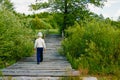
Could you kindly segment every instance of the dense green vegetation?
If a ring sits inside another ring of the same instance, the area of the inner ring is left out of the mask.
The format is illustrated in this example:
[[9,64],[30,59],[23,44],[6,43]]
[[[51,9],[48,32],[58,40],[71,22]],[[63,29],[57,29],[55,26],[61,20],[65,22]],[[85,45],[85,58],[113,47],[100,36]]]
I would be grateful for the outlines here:
[[[26,27],[27,22],[24,22],[23,17],[22,15],[16,13],[13,9],[13,4],[8,0],[0,0],[0,31],[1,29],[0,34],[0,68],[2,68],[8,66],[13,63],[22,58],[26,56],[29,56],[33,54],[33,42],[31,37],[33,36],[33,31],[29,28]],[[22,17],[23,19],[21,19]]]
[[0,10],[0,31],[1,29],[0,33],[1,37],[0,35],[0,67],[3,67],[9,65],[9,61],[10,63],[20,59],[21,58],[25,56],[28,56],[32,54],[33,42],[32,42],[30,37],[32,36],[32,30],[25,27],[24,25],[17,16],[13,14],[14,13],[7,10]]
[[41,25],[41,26],[39,29],[39,25],[36,29],[38,28],[39,30],[40,28],[45,29],[52,29],[50,28],[54,29],[59,28],[61,26],[62,22],[60,21],[62,21],[61,16],[63,16],[59,13],[52,13],[44,12],[39,14],[33,15],[35,14],[31,15],[29,15],[27,16],[32,18],[31,22],[33,23],[30,25],[32,28],[32,25],[37,25],[34,23],[37,23]]
[[111,23],[106,20],[90,19],[92,20],[86,20],[86,24],[82,23],[79,24],[77,23],[73,26],[69,28],[66,30],[67,34],[68,37],[64,39],[62,43],[63,51],[62,53],[65,55],[70,62],[74,68],[82,70],[88,70],[86,71],[90,74],[99,74],[103,75],[107,74],[116,75],[120,77],[119,75],[120,73],[120,53],[120,28],[119,28],[116,26],[111,25]]

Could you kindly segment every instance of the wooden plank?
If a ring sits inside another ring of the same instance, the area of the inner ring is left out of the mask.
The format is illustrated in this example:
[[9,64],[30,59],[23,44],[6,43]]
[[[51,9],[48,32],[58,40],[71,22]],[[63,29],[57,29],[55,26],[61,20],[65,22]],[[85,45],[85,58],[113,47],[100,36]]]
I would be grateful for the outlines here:
[[72,69],[72,68],[68,66],[64,67],[57,66],[55,67],[46,67],[42,66],[44,67],[40,67],[30,66],[32,67],[26,66],[13,66],[11,67],[6,68],[9,69],[23,69],[27,70],[25,69],[34,70],[65,70]]
[[51,76],[46,77],[42,77],[36,76],[38,77],[26,76],[16,76],[12,77],[0,77],[0,80],[61,80],[60,77],[49,77]]
[[27,70],[15,69],[17,70],[13,69],[6,69],[2,71],[4,76],[8,75],[6,76],[10,75],[8,76],[24,76],[22,75],[27,76],[68,76],[72,73],[70,71],[62,70]]
[[[55,55],[57,56],[51,56],[53,57],[48,56],[44,56],[43,59],[45,61],[52,61],[50,60],[55,61],[59,61],[57,60],[63,61],[61,60],[65,61],[67,59],[63,57],[56,57],[60,55]],[[36,61],[36,57],[28,57],[24,58],[18,62],[25,61],[30,61],[28,62],[32,61]],[[49,57],[50,57],[50,58],[49,59]]]
[[53,66],[38,66],[40,65],[36,66],[31,66],[25,65],[27,66],[23,65],[25,66],[21,65],[16,65],[18,66],[11,66],[7,68],[10,69],[10,68],[15,69],[23,68],[27,69],[25,68],[30,69],[72,69],[71,66],[67,65],[69,66],[61,66],[57,65]]

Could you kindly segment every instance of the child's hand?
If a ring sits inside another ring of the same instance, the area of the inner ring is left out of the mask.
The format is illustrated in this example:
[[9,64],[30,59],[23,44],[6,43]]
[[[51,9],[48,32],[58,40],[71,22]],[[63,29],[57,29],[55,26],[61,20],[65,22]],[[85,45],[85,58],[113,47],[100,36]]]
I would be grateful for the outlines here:
[[46,49],[44,49],[44,53],[46,53]]

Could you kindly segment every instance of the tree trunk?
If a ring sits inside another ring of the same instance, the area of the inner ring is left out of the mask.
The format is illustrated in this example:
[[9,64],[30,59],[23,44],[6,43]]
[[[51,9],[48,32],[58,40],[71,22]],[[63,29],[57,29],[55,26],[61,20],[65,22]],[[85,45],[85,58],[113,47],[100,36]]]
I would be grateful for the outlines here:
[[65,30],[67,26],[66,20],[67,22],[67,12],[68,14],[67,7],[67,0],[65,0],[64,3],[65,6],[64,11],[64,19],[62,31],[63,36],[62,36],[63,38],[65,34]]

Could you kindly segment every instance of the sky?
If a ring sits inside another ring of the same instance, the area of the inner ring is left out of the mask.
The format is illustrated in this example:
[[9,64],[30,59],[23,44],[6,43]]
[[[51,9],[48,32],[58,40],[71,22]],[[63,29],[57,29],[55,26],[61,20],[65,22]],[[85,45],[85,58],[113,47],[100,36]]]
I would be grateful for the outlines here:
[[[109,0],[104,4],[106,5],[102,8],[99,8],[92,5],[89,6],[89,9],[93,12],[99,15],[102,14],[106,19],[108,17],[114,20],[117,20],[120,15],[120,0]],[[45,9],[36,11],[37,12],[30,10],[29,5],[35,3],[36,0],[11,0],[12,4],[13,3],[15,10],[19,13],[31,14],[41,12],[47,11]],[[41,1],[45,1],[47,0],[43,0]]]
[[98,14],[102,14],[106,19],[108,17],[114,20],[117,20],[120,15],[120,0],[109,0],[104,4],[106,5],[102,8],[95,7],[91,5],[90,8],[91,11],[97,13]]

